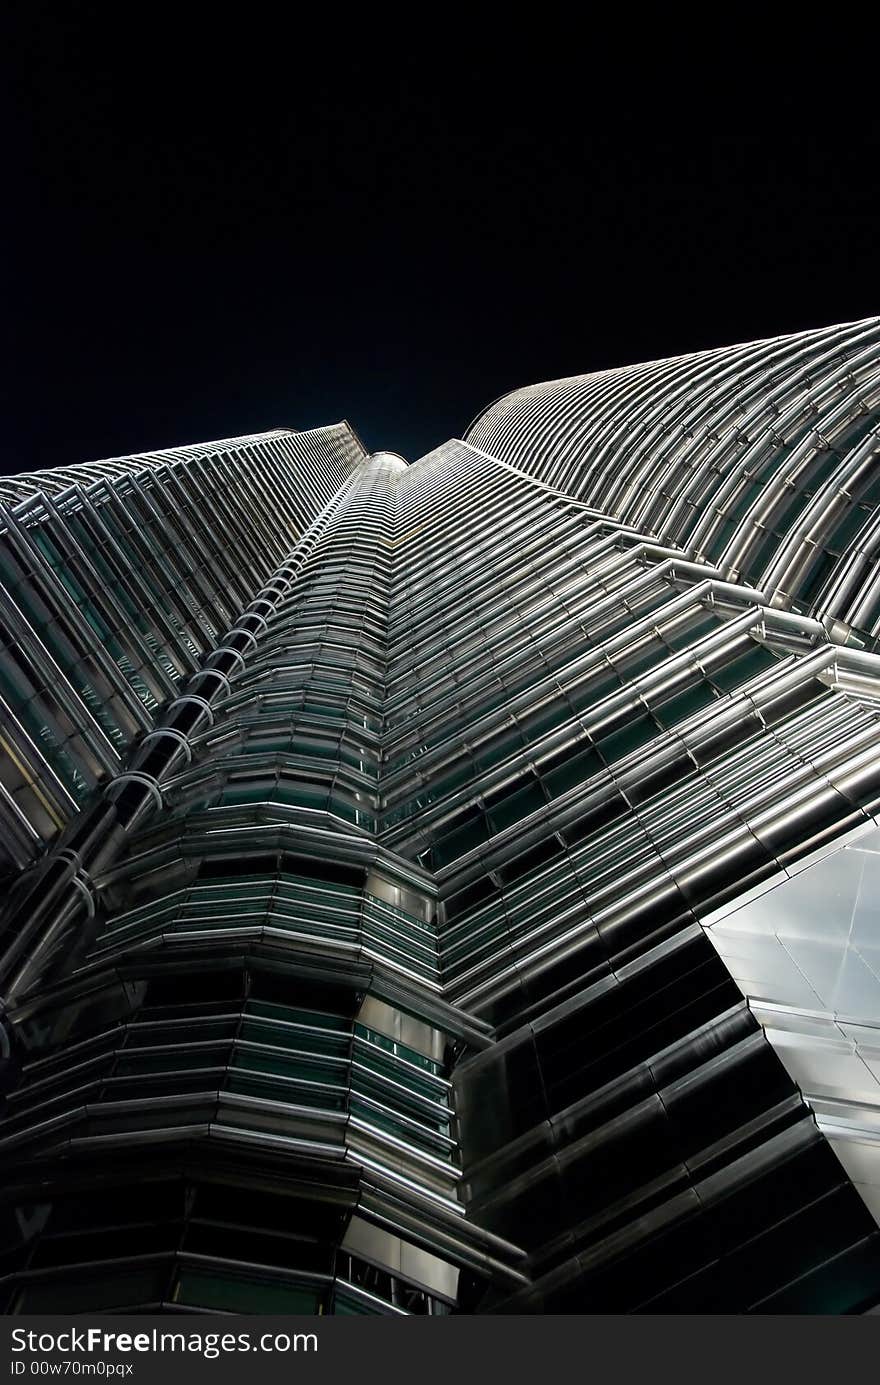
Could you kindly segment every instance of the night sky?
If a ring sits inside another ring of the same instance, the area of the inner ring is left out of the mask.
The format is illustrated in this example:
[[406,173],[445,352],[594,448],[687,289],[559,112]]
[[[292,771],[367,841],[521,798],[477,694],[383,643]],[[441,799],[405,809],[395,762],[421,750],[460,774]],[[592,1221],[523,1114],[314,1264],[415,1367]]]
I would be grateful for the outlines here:
[[714,115],[693,91],[633,106],[637,74],[600,88],[605,56],[568,52],[564,34],[550,49],[531,34],[511,56],[462,33],[450,43],[384,62],[334,14],[324,39],[288,37],[261,22],[223,29],[219,20],[184,34],[174,13],[116,10],[31,5],[13,34],[6,182],[2,471],[28,470],[284,426],[307,429],[348,416],[368,445],[415,457],[464,430],[474,415],[501,393],[530,382],[871,315],[879,311],[877,129],[811,130],[799,116],[786,125],[778,101],[739,92],[748,122],[728,99]]

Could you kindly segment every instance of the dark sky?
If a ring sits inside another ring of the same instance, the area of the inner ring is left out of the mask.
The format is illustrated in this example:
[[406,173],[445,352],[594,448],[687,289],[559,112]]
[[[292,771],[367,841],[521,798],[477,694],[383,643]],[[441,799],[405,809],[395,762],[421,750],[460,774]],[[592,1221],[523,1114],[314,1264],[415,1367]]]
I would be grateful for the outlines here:
[[13,33],[6,183],[2,470],[10,472],[284,426],[307,428],[348,416],[371,447],[397,449],[412,459],[465,428],[475,413],[503,391],[535,381],[878,313],[878,135],[852,119],[844,139],[826,124],[831,92],[814,130],[798,111],[787,125],[778,81],[756,102],[748,85],[714,113],[692,89],[634,102],[638,76],[627,69],[607,83],[605,55],[584,53],[557,33],[550,48],[530,33],[512,55],[465,37],[382,62],[334,11],[324,37],[284,34],[240,9],[236,23],[182,32],[179,11],[132,7],[42,6],[33,1]]

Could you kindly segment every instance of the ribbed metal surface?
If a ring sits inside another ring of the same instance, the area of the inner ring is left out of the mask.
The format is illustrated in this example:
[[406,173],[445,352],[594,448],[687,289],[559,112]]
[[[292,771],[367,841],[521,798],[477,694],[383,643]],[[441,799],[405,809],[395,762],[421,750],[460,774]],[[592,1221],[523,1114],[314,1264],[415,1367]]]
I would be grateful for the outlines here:
[[877,571],[880,487],[876,465],[880,403],[880,320],[868,321],[531,386],[503,397],[477,418],[466,435],[469,442],[572,494],[590,506],[718,565],[725,574],[762,588],[773,603],[829,615],[876,635],[880,624],[880,594]]
[[119,770],[127,744],[152,727],[155,714],[199,663],[365,453],[347,425],[297,435],[281,432],[4,479],[0,484],[0,578],[4,587],[0,607],[0,697],[6,769],[0,786],[1,868],[24,867],[85,800],[100,779]]
[[[214,540],[213,619],[125,734],[10,892],[0,947],[9,1091],[0,1136],[5,1167],[6,1302],[10,1312],[160,1306],[165,1311],[493,1312],[858,1312],[880,1300],[872,1029],[876,930],[862,888],[880,794],[880,661],[869,629],[783,585],[712,537],[723,487],[740,488],[745,434],[755,503],[774,511],[779,572],[791,573],[802,526],[843,483],[829,450],[796,431],[758,434],[753,420],[798,418],[806,387],[828,426],[871,401],[873,323],[522,391],[490,409],[470,434],[409,466],[389,452],[366,457],[347,427],[247,441],[225,467],[257,497],[239,533],[207,503],[168,514],[189,545]],[[18,500],[62,546],[93,485],[105,507],[132,481],[125,458],[113,473],[67,491]],[[806,910],[802,881],[845,878],[858,927]],[[144,467],[141,478],[183,477],[223,443]],[[867,516],[872,476],[866,464],[851,505]],[[289,449],[278,477],[258,461],[268,446]],[[81,568],[88,601],[104,601],[97,568]],[[836,458],[869,457],[870,426]],[[158,601],[134,608],[156,641]],[[62,559],[56,602],[76,606]],[[136,571],[137,527],[117,537]],[[782,522],[783,491],[806,504]],[[10,706],[7,735],[18,736],[24,717]]]

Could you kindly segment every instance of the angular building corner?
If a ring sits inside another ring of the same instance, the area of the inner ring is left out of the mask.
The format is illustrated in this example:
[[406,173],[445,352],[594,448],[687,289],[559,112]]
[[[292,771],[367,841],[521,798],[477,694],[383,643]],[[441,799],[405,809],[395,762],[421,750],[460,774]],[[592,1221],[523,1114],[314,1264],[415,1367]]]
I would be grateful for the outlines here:
[[466,433],[413,464],[365,449],[350,425],[271,433],[0,480],[3,915],[0,921],[2,1302],[7,1312],[594,1313],[863,1313],[880,1304],[880,932],[873,878],[880,870],[880,319],[521,389],[490,406]]

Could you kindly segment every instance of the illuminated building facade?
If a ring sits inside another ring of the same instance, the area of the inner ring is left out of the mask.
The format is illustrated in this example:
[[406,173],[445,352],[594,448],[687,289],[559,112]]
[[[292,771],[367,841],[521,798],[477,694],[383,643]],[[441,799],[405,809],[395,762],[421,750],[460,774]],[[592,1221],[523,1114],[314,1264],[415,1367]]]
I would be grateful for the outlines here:
[[0,484],[2,771],[0,810],[7,898],[0,944],[3,1026],[4,1301],[8,1312],[128,1310],[341,1313],[558,1312],[867,1312],[880,1301],[880,930],[873,890],[880,796],[880,321],[871,321],[523,389],[490,406],[467,432],[410,466],[392,453],[368,454],[348,423],[304,433],[284,431],[8,479]]

